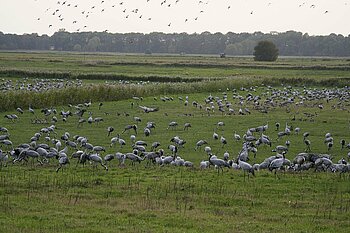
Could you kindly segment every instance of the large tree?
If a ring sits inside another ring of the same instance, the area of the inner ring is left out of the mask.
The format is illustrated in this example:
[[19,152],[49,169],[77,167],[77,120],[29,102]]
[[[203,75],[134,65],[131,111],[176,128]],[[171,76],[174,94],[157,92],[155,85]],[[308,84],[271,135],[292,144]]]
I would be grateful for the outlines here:
[[270,41],[265,40],[263,41],[258,42],[257,46],[255,46],[254,51],[254,60],[257,61],[276,61],[278,57],[279,53],[279,51],[275,44],[274,43]]

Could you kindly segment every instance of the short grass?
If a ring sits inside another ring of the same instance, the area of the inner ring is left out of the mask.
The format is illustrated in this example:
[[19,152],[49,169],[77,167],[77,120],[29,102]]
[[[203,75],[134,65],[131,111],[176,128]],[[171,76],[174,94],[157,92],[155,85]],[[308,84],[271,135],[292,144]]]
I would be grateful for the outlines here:
[[[277,176],[267,171],[257,172],[256,177],[247,178],[242,171],[226,170],[218,175],[214,168],[202,171],[198,169],[199,161],[208,159],[203,149],[194,151],[195,143],[201,139],[206,139],[216,155],[221,158],[226,149],[234,159],[241,148],[241,142],[233,141],[233,134],[236,130],[241,136],[250,128],[269,123],[269,129],[265,133],[273,139],[273,147],[260,146],[256,159],[251,156],[251,163],[260,162],[265,158],[274,154],[271,150],[276,145],[283,145],[286,139],[291,140],[291,146],[286,158],[293,159],[296,154],[305,150],[301,135],[291,135],[278,141],[274,122],[280,122],[282,130],[286,124],[301,128],[301,133],[309,131],[312,151],[316,153],[328,153],[326,146],[323,142],[325,133],[331,132],[334,138],[335,145],[329,153],[334,157],[334,161],[346,156],[348,151],[340,149],[340,138],[349,141],[349,113],[347,109],[331,109],[337,103],[336,99],[327,104],[325,101],[307,102],[306,106],[287,108],[277,107],[269,110],[268,114],[258,112],[248,105],[253,114],[244,116],[234,115],[223,115],[217,111],[208,116],[206,112],[192,106],[192,101],[196,101],[204,105],[204,99],[210,93],[200,93],[188,95],[190,105],[186,106],[177,97],[185,98],[185,94],[166,95],[174,100],[164,102],[159,99],[165,95],[159,95],[145,98],[141,101],[131,100],[104,102],[102,108],[98,111],[98,102],[93,102],[89,109],[94,117],[103,117],[104,121],[99,124],[77,126],[77,116],[72,117],[65,123],[60,120],[56,124],[58,138],[65,132],[86,136],[93,145],[101,145],[106,147],[106,153],[127,152],[131,150],[130,133],[120,134],[128,143],[124,148],[116,147],[110,148],[106,128],[112,125],[115,129],[114,135],[122,132],[125,125],[134,123],[133,116],[141,117],[137,139],[144,140],[150,144],[155,141],[159,141],[166,152],[171,138],[177,135],[188,141],[178,154],[196,165],[192,168],[147,166],[143,163],[132,166],[128,161],[125,168],[118,167],[116,161],[110,162],[108,173],[99,166],[95,169],[90,166],[82,167],[72,160],[70,165],[56,173],[57,161],[52,161],[47,165],[39,166],[34,163],[9,165],[0,169],[0,232],[7,232],[263,232],[348,232],[350,228],[349,218],[350,198],[349,174],[320,173],[312,171],[297,173],[289,172],[281,173]],[[28,141],[34,133],[51,124],[51,117],[47,118],[48,123],[41,125],[30,123],[34,116],[25,112],[15,124],[0,117],[0,125],[7,128],[15,145]],[[142,131],[148,121],[155,121],[156,128],[149,137],[145,137]],[[228,143],[224,149],[219,142],[212,139],[214,130],[227,138]],[[159,107],[159,112],[145,114],[136,105]],[[228,97],[236,111],[239,107],[237,100],[232,99],[232,92],[228,91]],[[264,88],[257,88],[257,91],[238,91],[243,97],[250,92],[260,95]],[[166,129],[170,121],[176,121],[180,124],[177,129]],[[215,123],[222,121],[226,124],[222,129],[216,129]],[[187,121],[193,125],[187,132],[182,127]],[[41,119],[45,119],[38,108],[35,116]],[[68,110],[68,106],[56,106],[58,112],[62,109]],[[314,118],[306,117],[305,113],[315,114]],[[321,103],[326,107],[321,110],[316,107]],[[210,94],[222,97],[221,91]],[[45,142],[43,138],[39,142]]]
[[1,223],[0,228],[2,232],[204,232],[321,232],[348,232],[350,228],[349,220],[350,192],[349,178],[332,174],[307,172],[298,174],[282,174],[280,179],[275,179],[274,175],[264,171],[259,173],[256,178],[244,179],[241,172],[230,170],[219,176],[212,170],[203,171],[170,167],[156,167],[146,168],[142,166],[122,168],[112,168],[108,173],[87,168],[83,169],[72,166],[57,174],[52,166],[42,168],[26,166],[3,168],[0,174],[0,191]]

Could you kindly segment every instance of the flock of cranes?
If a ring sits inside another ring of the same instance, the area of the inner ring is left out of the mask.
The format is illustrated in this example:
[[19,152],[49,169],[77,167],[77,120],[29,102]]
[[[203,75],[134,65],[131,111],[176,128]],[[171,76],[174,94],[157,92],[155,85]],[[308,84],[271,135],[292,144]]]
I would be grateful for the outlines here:
[[[224,121],[218,121],[209,129],[204,125],[193,125],[190,118],[186,117],[186,122],[181,125],[178,121],[170,121],[167,126],[162,126],[156,122],[150,121],[145,123],[141,120],[145,115],[132,117],[125,112],[125,116],[131,118],[133,123],[124,126],[122,131],[118,133],[115,126],[107,126],[105,135],[96,135],[96,137],[105,138],[103,145],[94,145],[88,137],[79,134],[73,135],[69,132],[58,133],[57,126],[60,122],[77,121],[77,130],[84,128],[86,123],[99,127],[104,121],[104,117],[93,117],[91,100],[74,106],[70,105],[70,110],[60,112],[53,108],[42,109],[39,113],[29,105],[28,111],[18,107],[16,113],[4,115],[4,120],[8,119],[7,124],[16,124],[23,114],[30,114],[36,117],[40,115],[46,119],[48,126],[42,128],[26,141],[17,145],[12,142],[12,133],[5,126],[0,125],[0,162],[2,167],[8,164],[33,164],[35,160],[41,165],[56,163],[58,172],[68,164],[72,164],[74,160],[76,165],[89,163],[95,166],[99,166],[108,171],[109,167],[113,160],[117,160],[119,166],[137,166],[142,163],[147,165],[199,167],[201,169],[216,168],[218,173],[223,172],[225,168],[229,169],[242,170],[246,174],[255,176],[257,172],[264,169],[274,171],[276,175],[279,170],[299,172],[312,169],[316,171],[350,172],[350,164],[347,160],[350,156],[350,143],[346,137],[334,139],[332,132],[326,132],[322,141],[325,146],[315,151],[312,147],[311,133],[299,127],[294,127],[300,122],[314,122],[320,112],[324,110],[323,103],[327,102],[332,110],[344,111],[349,114],[350,91],[348,87],[332,89],[315,89],[309,88],[299,89],[286,86],[281,89],[267,86],[262,88],[264,92],[255,92],[258,87],[244,88],[237,90],[232,90],[232,98],[226,91],[219,96],[209,95],[201,102],[193,100],[191,105],[189,96],[185,98],[179,97],[177,102],[171,97],[154,98],[155,102],[160,101],[196,111],[205,120],[210,118],[223,115],[227,116],[236,115],[243,117],[256,114],[264,115],[282,109],[288,113],[295,107],[316,109],[314,113],[303,112],[302,117],[294,115],[285,125],[278,122],[268,123],[258,126],[251,125],[242,136],[235,131],[232,137],[227,139],[224,135],[227,125]],[[137,110],[133,108],[136,103],[132,102],[131,108],[140,113],[148,116],[161,110],[157,107],[150,107],[142,105],[143,97],[135,97],[131,100],[136,102]],[[190,132],[194,127],[209,134],[204,138],[198,138],[196,144],[188,145],[186,138],[186,132]],[[161,141],[152,141],[154,131],[161,127],[168,133],[175,134],[181,131],[183,136],[177,135]],[[332,150],[337,146],[342,152],[342,158],[338,161],[333,161]],[[304,148],[294,155],[289,153],[292,146],[300,143],[301,140],[304,144]],[[192,154],[199,154],[203,160],[197,165],[187,158],[193,158]],[[240,148],[238,153],[233,153],[230,148],[230,144]],[[262,149],[266,154],[266,148],[272,152],[266,157],[258,152]],[[298,137],[298,142],[290,139],[291,135]],[[101,111],[104,105],[100,103],[97,111]],[[183,117],[178,116],[179,120]]]
[[78,79],[74,80],[58,79],[32,79],[24,78],[20,80],[14,81],[10,79],[0,79],[0,90],[1,92],[12,91],[22,91],[39,92],[43,92],[55,89],[60,89],[72,87],[76,87],[78,88],[82,86],[83,85],[83,81]]
[[[59,0],[50,5],[45,11],[44,14],[36,17],[36,21],[43,21],[43,17],[51,16],[54,20],[50,19],[48,26],[50,28],[57,28],[59,24],[68,20],[71,25],[76,27],[76,31],[89,30],[89,22],[90,16],[101,17],[108,12],[112,12],[116,15],[121,16],[126,20],[133,18],[140,20],[145,20],[150,22],[154,21],[154,15],[149,12],[149,8],[153,8],[158,5],[162,11],[177,9],[182,9],[190,6],[183,0],[144,0],[140,3],[136,4],[126,0],[109,0],[95,1],[89,4],[85,3],[77,3],[76,1],[68,0]],[[169,21],[164,23],[170,28],[175,22],[172,21],[181,21],[183,23],[200,21],[201,17],[206,14],[208,7],[216,3],[213,1],[208,1],[194,0],[189,4],[193,10],[187,14],[180,14],[181,20],[168,19]],[[231,11],[232,9],[241,7],[239,4],[232,1],[227,1],[226,3],[222,3],[222,11]],[[296,2],[295,4],[299,6],[299,8],[308,8],[313,11],[318,6],[315,4],[305,2],[301,3]],[[252,15],[261,10],[262,9],[252,9],[247,11],[247,15]],[[273,7],[274,3],[266,1],[265,7],[269,8]],[[328,14],[329,10],[323,10],[323,14]],[[71,18],[72,11],[74,11],[75,17]],[[35,2],[40,2],[39,0],[35,0]],[[108,28],[104,31],[107,32]]]

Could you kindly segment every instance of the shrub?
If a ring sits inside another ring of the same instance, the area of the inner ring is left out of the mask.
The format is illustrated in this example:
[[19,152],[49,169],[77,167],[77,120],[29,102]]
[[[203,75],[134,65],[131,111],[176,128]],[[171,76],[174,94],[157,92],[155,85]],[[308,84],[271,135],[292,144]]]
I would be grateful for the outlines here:
[[254,49],[254,60],[257,61],[276,61],[278,57],[279,51],[278,49],[273,42],[269,41],[260,41]]

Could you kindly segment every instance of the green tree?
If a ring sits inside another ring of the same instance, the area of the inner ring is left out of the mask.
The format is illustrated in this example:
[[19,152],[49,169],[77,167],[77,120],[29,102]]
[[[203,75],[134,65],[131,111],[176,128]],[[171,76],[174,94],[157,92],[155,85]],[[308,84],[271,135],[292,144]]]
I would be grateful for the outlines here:
[[94,37],[88,40],[87,46],[86,46],[88,51],[90,51],[94,52],[98,51],[98,47],[101,45],[100,38],[98,36],[94,36]]
[[279,53],[279,51],[275,44],[273,42],[264,40],[266,41],[262,41],[258,42],[257,46],[254,47],[254,60],[257,61],[276,61],[278,57]]

